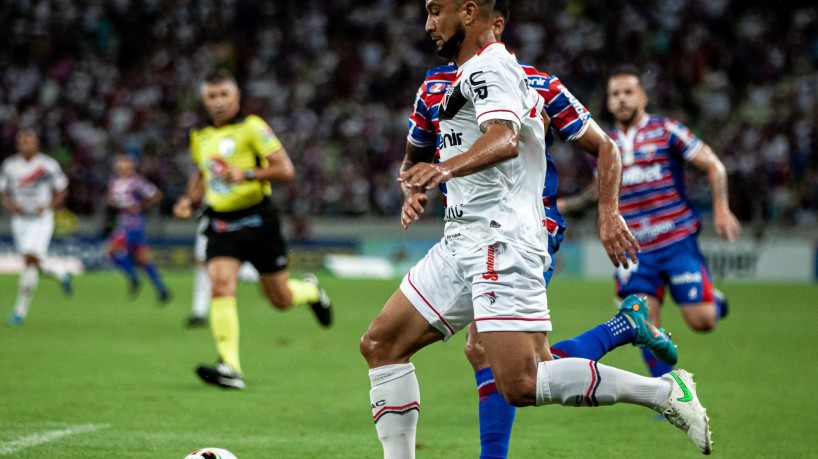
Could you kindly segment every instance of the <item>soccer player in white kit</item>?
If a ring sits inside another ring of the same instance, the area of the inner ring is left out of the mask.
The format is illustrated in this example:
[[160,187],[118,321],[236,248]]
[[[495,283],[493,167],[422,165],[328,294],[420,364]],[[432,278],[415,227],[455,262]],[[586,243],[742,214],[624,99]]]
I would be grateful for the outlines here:
[[70,294],[72,289],[70,272],[58,273],[43,263],[54,229],[53,210],[65,201],[68,191],[68,180],[57,162],[53,159],[39,152],[39,142],[35,131],[31,129],[21,129],[16,136],[17,153],[4,161],[0,173],[0,201],[5,208],[11,212],[11,226],[16,249],[24,258],[24,268],[20,276],[18,294],[14,309],[8,320],[9,326],[19,326],[27,316],[30,303],[38,283],[40,270],[59,279],[66,294]]
[[679,369],[660,378],[648,378],[580,358],[553,359],[546,342],[551,323],[542,273],[549,260],[543,228],[544,212],[539,197],[545,175],[543,101],[529,86],[525,73],[502,43],[495,42],[491,26],[493,0],[426,0],[426,29],[442,56],[453,60],[460,71],[440,105],[440,164],[418,163],[401,173],[399,181],[414,192],[404,203],[403,225],[411,224],[407,206],[416,212],[428,202],[424,192],[446,181],[448,193],[444,236],[408,274],[361,339],[360,348],[370,368],[372,414],[385,458],[414,458],[416,428],[420,405],[419,387],[410,357],[425,346],[449,338],[474,320],[501,395],[513,406],[560,404],[570,406],[599,406],[622,402],[645,406],[665,415],[673,424],[684,430],[704,454],[712,451],[708,416],[697,397],[691,374]]

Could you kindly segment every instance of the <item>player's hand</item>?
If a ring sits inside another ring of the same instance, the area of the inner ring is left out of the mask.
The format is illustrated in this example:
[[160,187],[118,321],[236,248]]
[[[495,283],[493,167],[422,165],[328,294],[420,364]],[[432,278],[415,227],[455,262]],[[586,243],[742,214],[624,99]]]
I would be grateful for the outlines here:
[[173,213],[175,217],[183,219],[187,219],[191,217],[193,213],[193,209],[192,200],[186,196],[182,196],[176,203],[173,208]]
[[629,261],[637,264],[638,260],[636,254],[641,251],[638,243],[628,228],[623,218],[618,211],[614,212],[604,212],[600,209],[599,220],[599,233],[600,239],[613,265],[617,268],[621,266],[625,268],[629,268]]
[[414,191],[405,198],[402,208],[401,215],[401,223],[403,228],[406,229],[411,225],[411,223],[418,220],[420,216],[424,211],[429,199],[425,193],[421,191]]
[[741,224],[732,212],[729,209],[721,212],[718,211],[714,213],[714,224],[716,233],[722,238],[730,242],[735,242],[741,234]]
[[398,181],[407,186],[414,187],[420,187],[429,190],[446,181],[452,178],[451,172],[441,163],[434,164],[430,163],[421,162],[415,164],[409,169],[400,174]]
[[220,176],[225,183],[233,184],[240,183],[246,181],[246,171],[232,165],[228,164],[226,169]]

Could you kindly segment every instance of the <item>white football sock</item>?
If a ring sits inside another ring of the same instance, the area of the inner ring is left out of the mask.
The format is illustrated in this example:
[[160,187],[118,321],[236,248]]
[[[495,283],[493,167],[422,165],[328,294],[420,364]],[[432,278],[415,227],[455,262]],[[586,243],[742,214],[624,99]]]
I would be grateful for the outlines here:
[[415,457],[415,439],[420,403],[419,387],[412,363],[383,366],[368,370],[372,385],[370,393],[372,412],[378,436],[383,446],[385,459],[411,459]]
[[15,314],[21,317],[26,317],[33,294],[37,286],[39,278],[39,270],[34,266],[27,265],[21,273],[19,280],[19,287],[17,299],[15,306]]
[[557,360],[541,362],[538,366],[536,404],[538,406],[555,403],[567,406],[593,406],[610,405],[619,402],[641,405],[661,413],[661,405],[665,403],[672,387],[668,382],[659,378],[650,378],[600,364],[595,361],[577,358],[566,358]]
[[193,295],[193,307],[192,314],[197,317],[208,318],[211,295],[211,283],[205,266],[197,265],[194,284]]

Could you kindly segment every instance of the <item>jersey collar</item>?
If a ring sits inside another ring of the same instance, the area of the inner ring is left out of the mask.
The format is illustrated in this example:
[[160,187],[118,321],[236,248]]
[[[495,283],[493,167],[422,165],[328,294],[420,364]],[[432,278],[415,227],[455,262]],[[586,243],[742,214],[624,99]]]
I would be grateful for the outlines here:
[[247,116],[241,113],[238,113],[235,117],[226,123],[221,126],[216,127],[212,120],[213,119],[207,118],[207,125],[217,129],[223,127],[230,125],[235,124],[241,123],[246,117]]

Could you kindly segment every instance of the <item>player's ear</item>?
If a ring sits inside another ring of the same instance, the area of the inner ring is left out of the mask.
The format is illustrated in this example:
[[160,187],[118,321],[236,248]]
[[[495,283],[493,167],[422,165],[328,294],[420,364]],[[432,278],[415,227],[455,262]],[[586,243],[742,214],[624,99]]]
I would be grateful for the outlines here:
[[480,10],[477,4],[473,1],[469,0],[464,2],[461,8],[461,12],[463,15],[463,23],[466,25],[471,25],[478,19],[480,14]]
[[497,15],[494,19],[493,25],[492,26],[492,30],[496,40],[501,42],[501,37],[504,30],[505,24],[505,19],[501,16]]

